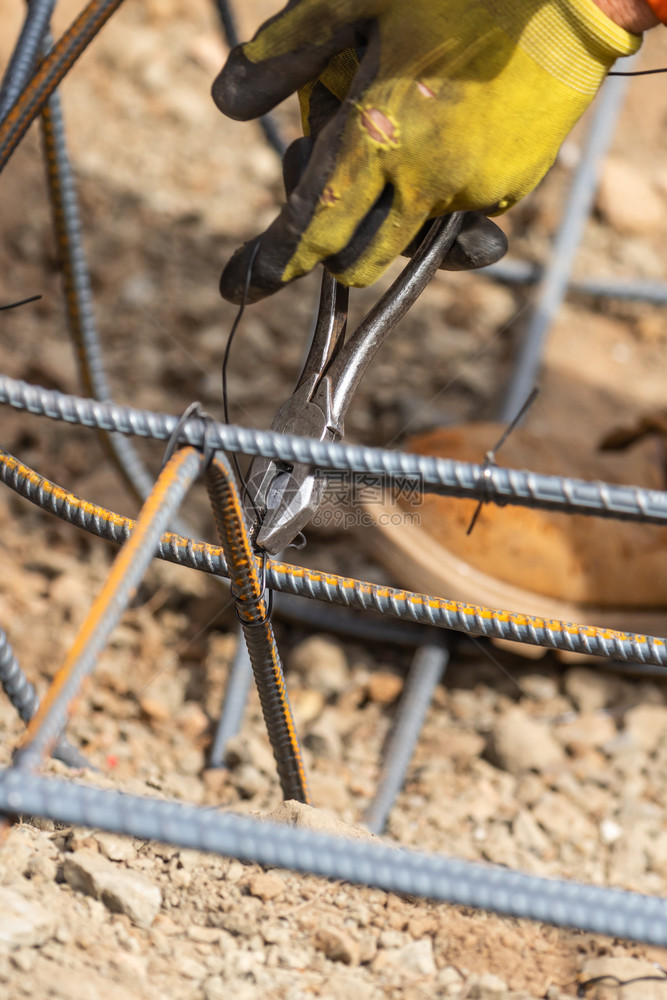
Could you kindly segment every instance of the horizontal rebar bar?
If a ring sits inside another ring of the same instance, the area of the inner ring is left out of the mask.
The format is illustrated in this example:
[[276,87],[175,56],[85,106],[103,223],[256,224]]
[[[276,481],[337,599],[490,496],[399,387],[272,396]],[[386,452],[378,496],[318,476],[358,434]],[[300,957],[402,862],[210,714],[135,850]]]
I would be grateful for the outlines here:
[[[667,667],[667,643],[665,639],[488,608],[438,597],[419,594],[267,559],[265,582],[269,588],[334,604],[464,633],[504,639],[589,655]],[[133,529],[134,522],[79,499],[37,476],[34,472],[0,450],[0,479],[38,505],[42,494],[45,508],[93,533],[121,543]],[[155,551],[159,557],[216,575],[229,575],[221,548],[166,532]]]
[[0,772],[0,811],[12,815],[39,815],[56,821],[75,824],[220,854],[246,861],[281,867],[401,893],[482,908],[489,911],[663,946],[667,945],[667,900],[620,890],[534,876],[503,868],[337,837],[179,803],[108,791],[9,769]]
[[[508,504],[616,519],[662,524],[667,523],[667,493],[638,487],[577,479],[373,448],[347,445],[205,421],[195,416],[183,426],[179,441],[202,449],[205,441],[213,449],[307,464],[326,470],[347,471],[351,477],[373,474],[388,482],[400,481],[413,483],[424,492],[475,499],[502,505]],[[0,374],[0,404],[69,423],[165,441],[171,437],[180,421],[177,417],[110,403],[99,402],[32,385]]]

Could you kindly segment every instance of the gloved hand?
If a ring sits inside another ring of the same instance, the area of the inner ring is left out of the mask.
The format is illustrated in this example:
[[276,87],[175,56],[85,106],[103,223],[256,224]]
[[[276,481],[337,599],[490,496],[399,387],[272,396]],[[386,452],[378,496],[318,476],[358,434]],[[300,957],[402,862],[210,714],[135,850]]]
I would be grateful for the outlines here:
[[[323,75],[323,84],[343,103],[317,137],[304,174],[280,214],[261,238],[252,269],[249,298],[255,301],[312,269],[321,260],[344,284],[370,285],[415,237],[427,219],[459,209],[477,209],[489,215],[501,214],[532,190],[553,162],[562,141],[589,104],[616,57],[637,51],[641,40],[613,23],[591,0],[369,0],[290,0],[284,11],[265,23],[251,42],[234,49],[213,88],[214,101],[229,116],[246,120],[264,113],[294,91]],[[233,257],[220,280],[223,296],[238,302],[245,281],[253,244],[248,244]],[[354,52],[365,49],[357,70]],[[344,85],[353,73],[352,85],[346,94]]]

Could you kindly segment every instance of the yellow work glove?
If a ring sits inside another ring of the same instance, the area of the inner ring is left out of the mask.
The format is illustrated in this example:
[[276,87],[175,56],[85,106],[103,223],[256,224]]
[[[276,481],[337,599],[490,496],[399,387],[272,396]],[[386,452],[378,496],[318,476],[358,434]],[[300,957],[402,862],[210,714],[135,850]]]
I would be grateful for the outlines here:
[[[585,110],[617,57],[635,52],[642,40],[613,23],[591,0],[290,0],[285,9],[262,26],[252,41],[234,49],[213,88],[214,101],[229,116],[242,119],[255,118],[330,69],[323,82],[330,91],[353,70],[353,52],[364,51],[348,92],[337,93],[342,105],[317,136],[306,169],[279,216],[260,239],[252,268],[250,299],[258,299],[311,270],[321,260],[344,284],[370,285],[415,237],[427,219],[459,209],[479,210],[490,216],[504,212],[533,189],[553,162],[562,141]],[[222,295],[238,302],[255,245],[249,243],[232,258],[221,278]],[[347,70],[330,63],[350,60]]]

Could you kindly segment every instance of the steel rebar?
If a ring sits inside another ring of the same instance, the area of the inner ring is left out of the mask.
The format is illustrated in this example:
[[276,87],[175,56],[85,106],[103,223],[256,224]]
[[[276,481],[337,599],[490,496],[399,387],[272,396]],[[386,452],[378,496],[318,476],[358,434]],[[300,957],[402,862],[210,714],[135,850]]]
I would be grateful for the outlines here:
[[34,767],[57,740],[65,726],[72,701],[77,695],[84,680],[94,669],[97,658],[106,644],[109,636],[135,592],[153,556],[161,534],[201,469],[202,461],[201,454],[192,448],[184,448],[175,454],[165,466],[142,510],[130,537],[117,556],[104,586],[94,603],[73,644],[63,666],[57,674],[46,696],[29,724],[16,759],[21,768]]

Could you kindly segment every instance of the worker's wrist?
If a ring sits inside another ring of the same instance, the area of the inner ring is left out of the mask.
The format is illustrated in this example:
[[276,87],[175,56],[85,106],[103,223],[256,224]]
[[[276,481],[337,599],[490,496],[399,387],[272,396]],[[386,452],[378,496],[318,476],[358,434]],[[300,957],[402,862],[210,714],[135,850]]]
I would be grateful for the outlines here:
[[594,0],[597,6],[614,22],[628,31],[638,34],[659,24],[659,19],[645,0]]

